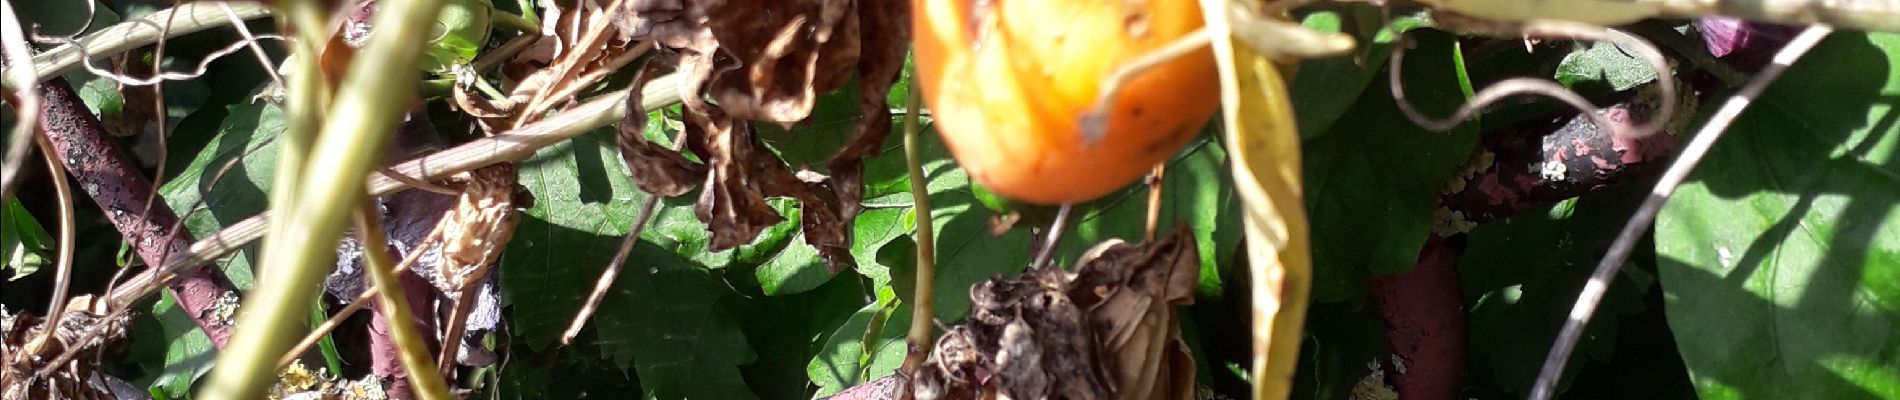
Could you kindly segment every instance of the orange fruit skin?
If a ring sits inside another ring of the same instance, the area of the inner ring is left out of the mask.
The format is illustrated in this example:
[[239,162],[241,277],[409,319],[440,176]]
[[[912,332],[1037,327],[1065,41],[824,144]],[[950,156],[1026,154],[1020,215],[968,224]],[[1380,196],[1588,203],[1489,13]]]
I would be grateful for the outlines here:
[[979,184],[1013,200],[1050,205],[1082,202],[1106,195],[1138,179],[1178,151],[1199,131],[1219,105],[1219,82],[1212,52],[1204,48],[1146,71],[1122,85],[1109,117],[1109,130],[1097,143],[1085,144],[1079,127],[1082,117],[1092,109],[1102,84],[1118,67],[1203,26],[1197,0],[913,0],[916,76],[940,133],[955,158]]

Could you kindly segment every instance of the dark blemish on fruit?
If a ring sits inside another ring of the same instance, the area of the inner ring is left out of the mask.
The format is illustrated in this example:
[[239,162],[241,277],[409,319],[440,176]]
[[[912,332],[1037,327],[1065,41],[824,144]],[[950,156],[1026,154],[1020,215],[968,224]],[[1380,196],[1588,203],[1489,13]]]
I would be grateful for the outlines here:
[[1135,118],[1139,118],[1143,117],[1145,113],[1145,109],[1141,107],[1137,106],[1135,107],[1131,107],[1129,111],[1131,117]]
[[1136,11],[1127,13],[1124,17],[1124,26],[1125,34],[1134,38],[1143,38],[1148,35],[1150,22],[1147,13],[1139,11],[1146,5],[1137,4],[1131,1],[1124,5]]

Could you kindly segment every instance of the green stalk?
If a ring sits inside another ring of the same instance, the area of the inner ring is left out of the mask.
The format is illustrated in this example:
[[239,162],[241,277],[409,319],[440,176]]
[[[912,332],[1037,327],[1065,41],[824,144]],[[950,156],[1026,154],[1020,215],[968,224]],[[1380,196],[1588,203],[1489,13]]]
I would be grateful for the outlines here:
[[[294,209],[296,184],[301,176],[307,154],[323,121],[324,109],[330,96],[320,65],[321,49],[328,39],[325,29],[327,12],[318,1],[294,1],[282,5],[283,25],[287,25],[297,33],[298,39],[292,45],[296,52],[294,72],[287,78],[286,97],[286,126],[279,139],[279,148],[268,203],[275,209]],[[268,217],[270,236],[281,237],[290,235],[282,230],[290,226],[284,213],[274,213]],[[253,267],[259,283],[268,279],[268,269]]]
[[[368,200],[360,202],[355,218],[357,231],[371,278],[390,330],[390,337],[398,347],[402,364],[418,398],[425,400],[449,400],[448,387],[428,352],[429,346],[414,328],[414,320],[386,245],[387,241],[374,204]],[[446,352],[456,351],[452,344],[444,346]]]
[[378,28],[352,62],[325,123],[307,159],[324,161],[324,168],[307,168],[298,181],[276,181],[277,188],[299,184],[292,207],[283,210],[285,227],[265,245],[262,265],[275,269],[248,295],[229,346],[221,353],[201,394],[209,400],[261,398],[273,380],[276,360],[299,338],[304,327],[302,310],[314,302],[324,276],[334,267],[334,246],[340,238],[349,214],[366,195],[365,180],[402,113],[408,109],[418,85],[416,67],[428,34],[444,0],[413,0],[382,2],[372,25]]
[[913,85],[909,90],[903,127],[904,146],[917,226],[915,235],[917,254],[913,312],[908,337],[908,351],[902,370],[907,374],[913,372],[922,364],[933,339],[934,304],[934,236],[927,182],[922,165],[919,118],[922,88]]

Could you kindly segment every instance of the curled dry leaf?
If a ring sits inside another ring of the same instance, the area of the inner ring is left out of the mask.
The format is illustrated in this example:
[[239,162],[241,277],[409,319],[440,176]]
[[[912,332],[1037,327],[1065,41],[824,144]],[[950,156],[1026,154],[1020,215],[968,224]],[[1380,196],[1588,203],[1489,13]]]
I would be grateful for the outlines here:
[[[669,150],[647,140],[644,133],[647,122],[647,113],[641,111],[641,90],[629,90],[625,106],[628,110],[616,129],[616,142],[636,184],[643,191],[656,196],[672,197],[684,194],[691,190],[706,173],[704,166],[692,163],[676,151]],[[650,77],[650,68],[644,68],[636,86],[644,86],[645,80]]]
[[[890,130],[890,109],[885,96],[899,76],[908,42],[909,2],[861,2],[846,0],[769,1],[765,0],[700,1],[676,0],[631,0],[616,23],[624,41],[652,41],[672,56],[684,78],[681,87],[685,108],[683,142],[707,164],[703,169],[693,167],[682,157],[659,148],[641,137],[644,119],[633,107],[639,100],[631,98],[618,138],[622,153],[643,191],[672,197],[689,191],[694,181],[707,183],[698,198],[696,213],[712,234],[710,249],[720,251],[751,242],[763,229],[784,220],[764,201],[768,197],[787,197],[799,201],[806,241],[817,249],[832,273],[852,265],[849,223],[861,209],[863,159],[878,152]],[[831,177],[812,171],[794,171],[761,144],[750,124],[751,120],[789,125],[808,118],[818,96],[842,86],[855,72],[859,79],[860,114],[865,115],[849,144],[826,162]]]
[[858,2],[850,0],[632,0],[627,5],[630,16],[619,21],[630,40],[651,40],[680,52],[683,57],[715,65],[715,74],[696,76],[706,95],[717,101],[733,117],[790,125],[806,118],[819,95],[837,88],[847,80],[859,61],[860,42]]
[[447,213],[440,222],[442,245],[437,272],[430,277],[437,288],[452,296],[459,293],[469,285],[486,277],[489,268],[499,257],[501,251],[511,239],[518,221],[514,205],[517,177],[515,165],[511,163],[501,163],[470,171],[463,193],[458,198],[456,207]]
[[971,316],[941,337],[912,384],[913,394],[920,399],[990,398],[1005,399],[1036,399],[1049,398],[1102,399],[1195,398],[1194,363],[1181,338],[1174,306],[1191,304],[1200,269],[1197,248],[1186,228],[1178,228],[1172,235],[1140,246],[1112,239],[1089,250],[1074,273],[1052,268],[1028,272],[1015,278],[994,278],[971,287]]

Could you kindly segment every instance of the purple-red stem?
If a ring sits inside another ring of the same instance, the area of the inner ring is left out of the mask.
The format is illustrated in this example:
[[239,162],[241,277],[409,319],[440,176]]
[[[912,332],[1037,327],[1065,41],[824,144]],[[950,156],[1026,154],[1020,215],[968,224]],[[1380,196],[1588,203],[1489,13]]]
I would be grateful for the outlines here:
[[[57,158],[128,242],[147,266],[162,266],[169,257],[183,257],[194,238],[181,230],[173,235],[178,218],[171,208],[161,202],[145,206],[154,189],[149,181],[114,142],[108,139],[97,117],[92,115],[70,84],[60,77],[42,83],[41,125],[56,151]],[[215,346],[222,348],[230,334],[231,326],[219,321],[214,310],[219,298],[234,288],[218,269],[186,268],[166,286],[184,311],[210,338]],[[113,307],[124,307],[136,299],[121,299],[114,292]],[[151,280],[153,269],[149,269],[131,281],[138,282]]]
[[[1442,196],[1441,204],[1474,223],[1503,218],[1530,207],[1570,198],[1652,175],[1672,153],[1677,140],[1670,133],[1659,133],[1639,140],[1602,134],[1583,118],[1572,117],[1554,124],[1530,124],[1485,135],[1481,150],[1492,155],[1490,165],[1468,179],[1463,190]],[[1433,234],[1423,247],[1412,272],[1372,278],[1372,294],[1387,325],[1388,345],[1404,366],[1388,375],[1401,399],[1455,400],[1462,387],[1467,358],[1467,330],[1457,269],[1461,245],[1450,238]],[[1632,115],[1646,108],[1624,103],[1598,111],[1614,123],[1629,125]]]

